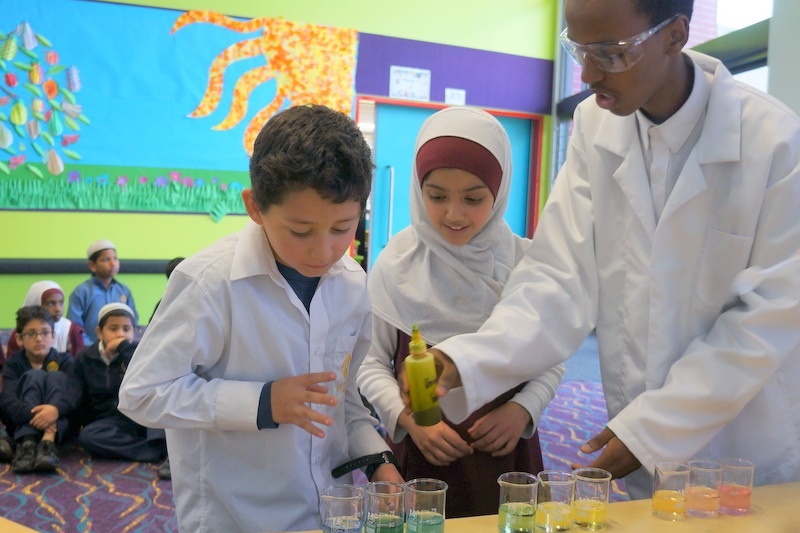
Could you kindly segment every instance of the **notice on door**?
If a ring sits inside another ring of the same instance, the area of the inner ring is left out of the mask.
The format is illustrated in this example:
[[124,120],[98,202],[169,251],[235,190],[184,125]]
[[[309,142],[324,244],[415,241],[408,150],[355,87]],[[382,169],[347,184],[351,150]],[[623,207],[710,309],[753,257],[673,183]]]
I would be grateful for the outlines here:
[[399,66],[390,66],[390,92],[389,97],[394,98],[407,99],[421,101],[430,101],[430,92],[431,72],[430,70]]

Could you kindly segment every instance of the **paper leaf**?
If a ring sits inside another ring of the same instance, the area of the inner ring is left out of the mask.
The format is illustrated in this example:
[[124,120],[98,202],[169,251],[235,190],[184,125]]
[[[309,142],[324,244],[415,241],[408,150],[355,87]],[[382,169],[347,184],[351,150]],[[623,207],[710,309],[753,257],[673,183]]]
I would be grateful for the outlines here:
[[42,95],[40,88],[33,84],[29,83],[24,83],[23,86],[31,92],[38,97],[41,97]]
[[5,162],[1,161],[0,162],[0,171],[8,175],[10,175],[10,170],[8,166]]
[[33,70],[32,69],[31,65],[25,63],[17,62],[12,62],[13,65],[18,68],[27,71]]
[[47,47],[52,47],[52,45],[50,41],[46,38],[40,34],[37,34],[36,37],[39,42],[43,45]]
[[83,114],[82,114],[78,116],[78,120],[79,120],[85,124],[88,125],[91,123],[88,117],[87,117]]
[[43,175],[42,171],[30,163],[27,163],[25,166],[30,172],[40,179],[42,179]]
[[64,117],[64,121],[67,126],[72,129],[78,131],[80,130],[80,127],[76,121],[70,117],[66,115]]
[[41,136],[48,144],[52,145],[56,144],[55,143],[53,136],[48,132],[41,132]]
[[72,159],[76,160],[80,160],[81,156],[76,152],[71,150],[65,149],[63,151],[64,155],[71,158]]
[[64,87],[59,87],[60,91],[64,96],[70,103],[74,104],[76,103],[76,99],[73,93],[66,88]]
[[66,67],[62,65],[55,65],[51,67],[47,70],[47,75],[51,77],[56,75],[66,70]]

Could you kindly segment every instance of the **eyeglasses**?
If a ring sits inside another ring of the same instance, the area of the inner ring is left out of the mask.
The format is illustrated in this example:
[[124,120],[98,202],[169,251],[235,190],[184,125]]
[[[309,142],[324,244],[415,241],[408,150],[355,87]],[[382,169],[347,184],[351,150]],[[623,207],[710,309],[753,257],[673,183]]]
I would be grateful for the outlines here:
[[22,337],[27,340],[32,340],[38,337],[46,338],[51,336],[53,333],[53,331],[48,329],[49,330],[35,331],[26,331],[21,334]]
[[644,52],[640,45],[678,18],[681,14],[676,14],[654,27],[631,38],[615,42],[596,43],[583,45],[572,41],[567,34],[568,28],[564,29],[559,37],[561,44],[575,62],[584,67],[588,59],[600,70],[610,73],[617,73],[629,70],[643,57]]

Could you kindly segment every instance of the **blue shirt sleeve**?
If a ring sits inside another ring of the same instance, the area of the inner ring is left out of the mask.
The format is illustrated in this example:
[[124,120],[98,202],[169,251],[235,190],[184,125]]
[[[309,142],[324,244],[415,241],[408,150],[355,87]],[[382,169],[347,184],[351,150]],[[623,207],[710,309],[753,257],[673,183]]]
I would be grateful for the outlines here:
[[271,381],[264,384],[260,396],[257,414],[257,426],[259,430],[264,429],[274,429],[280,425],[273,420],[271,405],[271,386],[275,382]]

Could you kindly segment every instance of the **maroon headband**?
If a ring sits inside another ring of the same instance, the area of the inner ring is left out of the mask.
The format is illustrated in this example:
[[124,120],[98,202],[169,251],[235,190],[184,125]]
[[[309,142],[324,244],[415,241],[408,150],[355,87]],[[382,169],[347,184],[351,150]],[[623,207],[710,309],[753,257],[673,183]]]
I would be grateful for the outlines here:
[[492,153],[483,146],[475,142],[459,137],[446,136],[434,138],[426,142],[417,152],[416,163],[420,186],[429,172],[439,168],[456,168],[472,173],[484,182],[496,199],[502,176],[502,170],[500,164]]
[[43,305],[45,301],[51,296],[55,294],[60,294],[63,296],[64,294],[62,290],[56,288],[52,288],[43,292],[41,298],[41,302]]

